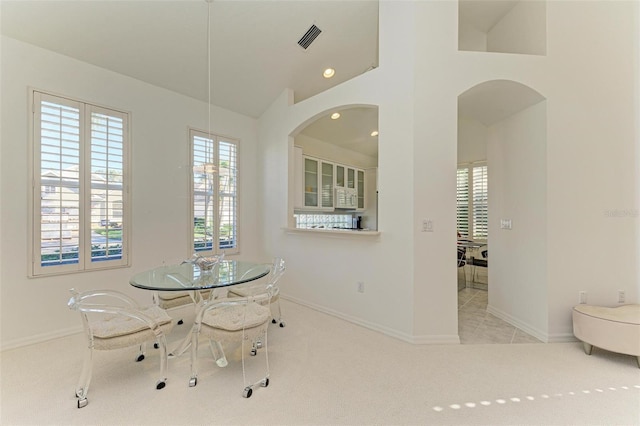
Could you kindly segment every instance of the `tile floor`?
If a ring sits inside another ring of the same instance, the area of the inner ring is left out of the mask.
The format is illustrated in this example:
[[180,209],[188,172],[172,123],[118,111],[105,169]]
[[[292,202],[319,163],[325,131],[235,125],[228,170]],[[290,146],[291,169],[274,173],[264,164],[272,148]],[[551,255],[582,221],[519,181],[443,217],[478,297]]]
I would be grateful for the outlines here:
[[468,288],[464,288],[458,292],[458,327],[461,344],[486,344],[497,343],[501,344],[520,343],[541,343],[541,341],[510,324],[500,319],[486,311],[488,300],[488,292],[483,290]]

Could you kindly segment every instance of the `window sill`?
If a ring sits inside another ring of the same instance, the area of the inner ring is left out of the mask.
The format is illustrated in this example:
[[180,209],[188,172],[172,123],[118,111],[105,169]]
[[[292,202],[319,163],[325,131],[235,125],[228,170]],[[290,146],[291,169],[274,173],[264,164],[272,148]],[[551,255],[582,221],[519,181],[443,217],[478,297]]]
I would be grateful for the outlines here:
[[338,229],[327,229],[319,228],[311,229],[295,228],[291,228],[287,227],[282,229],[289,234],[311,234],[332,236],[359,237],[373,237],[381,235],[380,231],[362,230]]

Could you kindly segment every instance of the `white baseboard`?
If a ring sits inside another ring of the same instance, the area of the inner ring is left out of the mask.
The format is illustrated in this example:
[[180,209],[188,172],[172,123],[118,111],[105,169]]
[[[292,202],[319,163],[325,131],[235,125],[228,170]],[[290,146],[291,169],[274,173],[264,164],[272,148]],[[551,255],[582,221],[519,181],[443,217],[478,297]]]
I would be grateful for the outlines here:
[[486,311],[523,331],[546,343],[560,343],[573,342],[578,341],[572,333],[549,334],[538,329],[490,305],[488,305]]
[[344,320],[349,322],[400,340],[413,344],[460,344],[459,335],[427,335],[419,336],[409,335],[390,328],[355,317],[343,314],[343,313],[290,296],[281,295],[282,298],[295,303],[315,310]]
[[15,339],[2,344],[1,351],[9,350],[44,342],[58,338],[60,338],[83,332],[82,326],[78,326],[56,331],[30,336],[25,338]]

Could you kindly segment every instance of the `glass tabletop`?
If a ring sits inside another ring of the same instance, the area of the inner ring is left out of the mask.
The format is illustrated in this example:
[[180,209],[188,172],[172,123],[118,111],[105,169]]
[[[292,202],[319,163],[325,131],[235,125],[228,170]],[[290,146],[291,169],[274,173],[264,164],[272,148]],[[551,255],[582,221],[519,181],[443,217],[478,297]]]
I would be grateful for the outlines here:
[[170,265],[158,267],[135,275],[130,279],[130,284],[135,287],[143,289],[159,291],[173,291],[200,290],[237,285],[255,280],[265,276],[270,272],[270,265],[236,260],[224,260],[208,271],[201,271],[196,265],[189,263],[178,265]]

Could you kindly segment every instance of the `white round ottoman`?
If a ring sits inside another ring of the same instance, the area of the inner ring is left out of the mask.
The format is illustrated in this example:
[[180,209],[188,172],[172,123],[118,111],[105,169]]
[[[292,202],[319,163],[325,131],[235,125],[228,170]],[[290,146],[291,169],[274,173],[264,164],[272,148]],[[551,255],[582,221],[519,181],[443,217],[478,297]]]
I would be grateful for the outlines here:
[[575,336],[583,342],[585,352],[590,356],[594,346],[603,349],[614,352],[635,356],[640,368],[640,305],[636,304],[624,305],[612,308],[580,304],[573,307],[573,331]]

